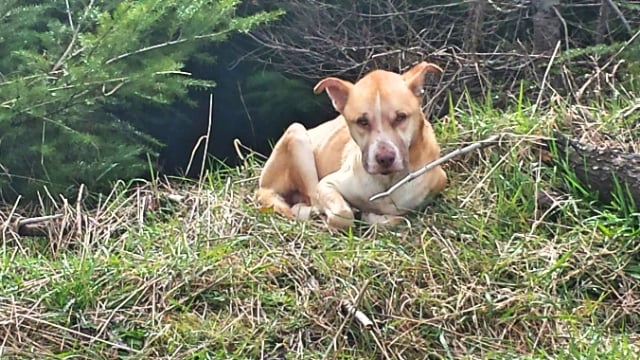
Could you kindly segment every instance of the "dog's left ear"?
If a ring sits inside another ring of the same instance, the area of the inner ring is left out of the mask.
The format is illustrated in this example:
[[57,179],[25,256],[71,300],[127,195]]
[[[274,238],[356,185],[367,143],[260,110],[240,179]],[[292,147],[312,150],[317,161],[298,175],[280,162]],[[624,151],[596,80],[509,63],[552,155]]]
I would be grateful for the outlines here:
[[340,113],[344,110],[348,97],[350,91],[353,86],[353,84],[347,81],[332,77],[328,77],[320,81],[314,88],[314,93],[317,94],[325,90],[330,98],[335,109]]
[[402,74],[402,76],[409,88],[416,96],[420,97],[423,92],[425,77],[427,73],[442,73],[443,71],[440,67],[432,63],[421,62]]

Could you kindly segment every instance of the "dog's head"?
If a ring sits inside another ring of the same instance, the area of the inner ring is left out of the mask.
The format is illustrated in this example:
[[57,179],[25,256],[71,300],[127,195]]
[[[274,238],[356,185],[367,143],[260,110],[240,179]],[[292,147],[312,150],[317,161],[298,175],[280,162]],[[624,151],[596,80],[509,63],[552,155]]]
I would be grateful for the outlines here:
[[352,137],[362,151],[362,162],[365,170],[371,174],[388,174],[406,169],[408,165],[409,148],[416,138],[421,134],[424,118],[421,107],[421,101],[426,73],[443,71],[436,65],[422,62],[402,74],[379,70],[373,71],[354,84],[350,82],[333,77],[323,79],[313,88],[316,94],[326,91],[336,109],[345,119]]

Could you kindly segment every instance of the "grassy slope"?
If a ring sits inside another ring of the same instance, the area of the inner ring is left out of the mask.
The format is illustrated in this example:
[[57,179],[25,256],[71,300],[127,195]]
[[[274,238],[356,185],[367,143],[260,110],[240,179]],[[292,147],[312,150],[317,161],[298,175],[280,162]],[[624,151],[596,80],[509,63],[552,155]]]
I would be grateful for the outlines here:
[[[570,181],[552,168],[541,166],[523,136],[517,141],[448,163],[447,168],[451,183],[445,194],[423,212],[410,215],[411,226],[390,231],[359,227],[348,233],[330,232],[318,225],[290,222],[255,210],[252,195],[259,169],[252,159],[245,168],[208,176],[202,184],[144,184],[136,191],[115,190],[86,229],[54,239],[19,239],[4,231],[0,275],[0,354],[2,358],[173,359],[344,359],[503,358],[613,359],[634,358],[640,346],[639,235],[638,214],[593,206],[575,189],[557,199],[555,219],[536,211],[539,192]],[[435,126],[445,152],[502,130],[523,134],[544,132],[554,124],[563,126],[564,116],[551,112],[535,116],[528,107],[506,114],[466,105]],[[371,332],[339,314],[340,301],[351,301],[376,324]],[[75,205],[56,205],[71,222],[79,215]],[[601,109],[593,111],[606,125],[618,112]],[[167,194],[184,195],[180,202],[168,200]]]

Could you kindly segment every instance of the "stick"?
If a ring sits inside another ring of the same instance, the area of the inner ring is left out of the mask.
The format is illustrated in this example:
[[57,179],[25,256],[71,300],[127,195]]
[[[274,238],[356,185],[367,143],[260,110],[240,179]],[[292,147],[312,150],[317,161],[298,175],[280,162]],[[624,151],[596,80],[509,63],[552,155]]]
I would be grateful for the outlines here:
[[211,135],[213,122],[213,118],[212,118],[214,102],[213,99],[213,93],[210,93],[209,101],[209,105],[208,124],[206,136],[206,141],[204,144],[203,156],[200,173],[199,180],[202,183],[205,171],[207,158],[208,154],[208,147],[211,140]]
[[548,81],[548,77],[554,61],[560,49],[561,42],[558,40],[555,47],[552,55],[548,62],[547,67],[544,74],[536,102],[533,107],[533,110],[531,114],[532,118],[534,116],[541,102],[543,93]]
[[[351,313],[347,313],[344,319],[337,330],[332,340],[331,345],[327,347],[322,359],[327,359],[332,349],[337,349],[337,342],[339,337],[342,333],[343,330],[349,321]],[[364,283],[359,292],[353,304],[355,304],[354,307],[359,305],[369,284],[371,280],[367,279]],[[343,307],[343,301],[340,301],[339,307]]]
[[30,225],[43,222],[54,220],[62,217],[64,215],[62,214],[54,214],[56,215],[39,216],[41,217],[26,218],[18,221],[18,225],[19,227],[27,225]]
[[501,139],[504,134],[497,134],[499,135],[494,135],[486,139],[471,144],[463,148],[457,149],[438,159],[409,174],[386,191],[375,195],[370,198],[369,201],[373,201],[390,195],[400,187],[438,166],[450,160],[455,157],[477,150],[491,146]]
[[367,330],[371,330],[373,327],[373,323],[363,312],[359,310],[350,302],[344,299],[341,304],[343,311],[350,315],[354,317],[357,322]]

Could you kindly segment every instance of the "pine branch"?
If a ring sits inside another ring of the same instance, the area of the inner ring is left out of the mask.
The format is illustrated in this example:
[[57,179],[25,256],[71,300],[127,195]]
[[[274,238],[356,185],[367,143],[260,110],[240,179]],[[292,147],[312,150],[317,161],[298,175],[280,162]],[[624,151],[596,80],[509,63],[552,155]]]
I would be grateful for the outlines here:
[[191,38],[186,38],[175,40],[165,42],[138,49],[131,52],[125,53],[112,58],[106,61],[105,64],[109,64],[116,61],[138,54],[157,49],[165,47],[179,44],[184,43],[188,41],[214,37],[221,36],[231,32],[231,30],[226,30],[220,32],[203,35],[197,35]]
[[[71,12],[68,1],[66,3],[67,9],[70,25],[73,31],[73,36],[67,47],[61,56],[52,68],[50,73],[54,73],[59,70],[59,68],[63,65],[76,42],[81,30],[82,24],[79,24],[74,28]],[[86,18],[88,13],[94,4],[94,0],[91,0],[85,9],[85,12],[83,18]]]

